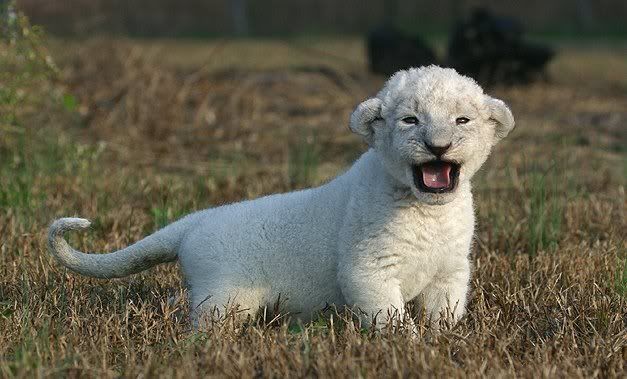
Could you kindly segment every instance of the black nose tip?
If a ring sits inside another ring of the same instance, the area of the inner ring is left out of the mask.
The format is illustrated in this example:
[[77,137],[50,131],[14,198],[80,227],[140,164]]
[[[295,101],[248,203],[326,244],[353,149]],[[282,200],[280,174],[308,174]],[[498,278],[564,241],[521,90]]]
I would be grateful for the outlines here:
[[451,146],[451,143],[448,144],[444,146],[436,146],[428,144],[426,144],[427,149],[431,152],[438,157],[442,156]]

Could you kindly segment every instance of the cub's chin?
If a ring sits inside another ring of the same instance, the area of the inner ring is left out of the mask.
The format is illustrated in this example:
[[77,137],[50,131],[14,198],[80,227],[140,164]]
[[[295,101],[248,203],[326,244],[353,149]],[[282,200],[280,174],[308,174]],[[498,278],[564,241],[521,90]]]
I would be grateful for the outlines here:
[[443,193],[434,193],[424,192],[412,185],[411,189],[414,196],[417,200],[419,202],[430,205],[443,205],[452,202],[455,198],[457,194],[456,191],[449,192]]

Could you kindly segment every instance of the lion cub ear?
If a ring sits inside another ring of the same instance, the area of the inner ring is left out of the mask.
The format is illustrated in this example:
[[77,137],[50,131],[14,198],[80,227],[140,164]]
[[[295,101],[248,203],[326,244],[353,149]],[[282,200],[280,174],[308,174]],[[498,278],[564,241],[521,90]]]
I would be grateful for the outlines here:
[[358,105],[351,115],[350,120],[349,127],[351,131],[363,137],[366,142],[372,146],[374,134],[373,123],[378,120],[382,121],[381,114],[381,107],[382,101],[378,98],[371,98]]
[[514,129],[515,121],[512,113],[507,105],[501,100],[493,98],[489,98],[488,102],[489,108],[491,114],[489,120],[493,122],[495,126],[494,143],[497,143],[501,139],[505,137]]

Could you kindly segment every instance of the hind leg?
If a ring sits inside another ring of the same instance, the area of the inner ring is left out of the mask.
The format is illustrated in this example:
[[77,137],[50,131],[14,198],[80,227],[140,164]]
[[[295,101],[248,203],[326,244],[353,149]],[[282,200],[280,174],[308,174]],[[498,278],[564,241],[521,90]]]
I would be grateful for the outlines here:
[[191,302],[191,318],[192,324],[195,329],[202,329],[216,322],[220,322],[232,318],[236,323],[241,323],[256,315],[259,309],[264,305],[263,300],[263,291],[257,289],[231,285],[222,285],[220,286],[212,286],[213,290],[192,289]]

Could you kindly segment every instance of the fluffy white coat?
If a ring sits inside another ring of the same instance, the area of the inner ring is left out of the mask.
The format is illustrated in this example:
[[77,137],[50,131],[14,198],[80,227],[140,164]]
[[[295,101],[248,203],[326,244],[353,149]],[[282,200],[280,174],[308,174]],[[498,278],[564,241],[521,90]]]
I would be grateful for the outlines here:
[[[405,303],[418,297],[433,321],[446,312],[457,319],[464,313],[470,275],[469,254],[473,237],[474,217],[470,179],[486,159],[493,145],[513,128],[515,120],[505,104],[484,94],[476,83],[450,69],[429,66],[400,72],[392,77],[377,96],[360,104],[351,117],[350,128],[372,147],[344,174],[320,187],[227,205],[194,213],[119,251],[107,254],[86,254],[72,249],[63,238],[64,231],[86,229],[90,223],[85,219],[65,218],[54,221],[49,230],[49,249],[62,264],[84,275],[103,278],[123,277],[160,263],[178,260],[189,288],[194,319],[198,320],[206,311],[236,303],[249,314],[274,304],[280,294],[285,310],[305,321],[329,304],[360,309],[363,323],[369,325],[373,318],[403,312]],[[416,166],[437,159],[427,146],[451,146],[439,158],[459,164],[459,176],[454,190],[441,193],[425,192],[416,186]]]

